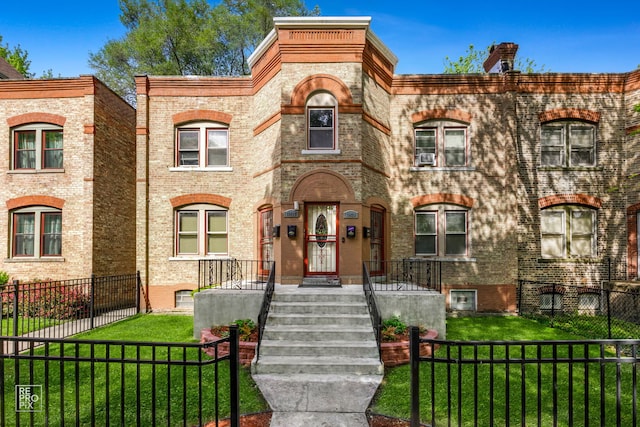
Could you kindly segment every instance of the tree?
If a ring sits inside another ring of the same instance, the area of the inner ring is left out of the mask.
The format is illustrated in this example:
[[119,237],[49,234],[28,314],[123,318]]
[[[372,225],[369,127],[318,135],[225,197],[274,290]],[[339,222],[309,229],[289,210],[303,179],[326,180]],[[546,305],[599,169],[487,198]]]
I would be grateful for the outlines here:
[[[476,50],[472,43],[466,51],[465,55],[461,56],[455,62],[446,56],[444,61],[445,65],[444,74],[462,74],[485,73],[483,66],[484,62],[488,56],[491,46],[484,51]],[[544,65],[538,66],[535,61],[529,58],[520,59],[516,57],[514,69],[522,71],[524,73],[531,73],[548,72]]]
[[2,45],[2,37],[0,34],[0,57],[4,58],[11,66],[26,77],[31,78],[35,75],[29,72],[29,69],[31,62],[28,58],[28,52],[23,50],[19,45],[10,50],[8,44]]
[[108,41],[97,53],[90,53],[89,65],[100,79],[131,103],[135,103],[134,76],[143,74],[160,75],[244,75],[250,72],[247,62],[248,55],[273,27],[273,16],[318,14],[317,8],[309,12],[300,0],[224,0],[214,7],[205,0],[120,0],[120,19],[127,32],[121,39]]

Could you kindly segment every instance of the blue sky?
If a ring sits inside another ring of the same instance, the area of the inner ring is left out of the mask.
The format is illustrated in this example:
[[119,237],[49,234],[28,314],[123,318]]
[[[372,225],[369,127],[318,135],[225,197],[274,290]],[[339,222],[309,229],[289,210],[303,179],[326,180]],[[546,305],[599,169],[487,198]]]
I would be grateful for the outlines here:
[[[430,0],[385,2],[372,0],[350,1],[305,1],[309,9],[318,3],[323,16],[371,16],[371,28],[399,59],[396,69],[397,74],[426,74],[442,72],[446,55],[453,59],[463,55],[470,44],[482,49],[494,42],[514,42],[520,45],[518,57],[533,59],[539,65],[553,72],[628,72],[640,66],[640,14],[637,1],[621,0],[597,3],[587,0],[521,2],[511,1],[479,1],[435,2]],[[119,20],[119,6],[117,0],[96,0],[84,2],[33,0],[27,3],[12,0],[0,8],[0,33],[3,37],[2,43],[13,47],[19,45],[28,52],[32,71],[38,76],[50,68],[55,76],[70,77],[93,73],[88,64],[89,52],[97,52],[108,40],[122,38],[124,29]]]

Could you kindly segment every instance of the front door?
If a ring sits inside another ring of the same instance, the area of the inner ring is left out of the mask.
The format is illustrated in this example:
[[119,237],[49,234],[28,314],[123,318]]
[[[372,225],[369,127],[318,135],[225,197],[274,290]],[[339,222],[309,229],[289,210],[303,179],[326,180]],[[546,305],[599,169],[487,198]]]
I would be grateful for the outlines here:
[[325,276],[338,274],[338,247],[337,243],[338,239],[337,233],[338,227],[338,205],[334,203],[305,203],[305,207],[306,213],[305,218],[306,222],[305,229],[305,275],[310,276]]

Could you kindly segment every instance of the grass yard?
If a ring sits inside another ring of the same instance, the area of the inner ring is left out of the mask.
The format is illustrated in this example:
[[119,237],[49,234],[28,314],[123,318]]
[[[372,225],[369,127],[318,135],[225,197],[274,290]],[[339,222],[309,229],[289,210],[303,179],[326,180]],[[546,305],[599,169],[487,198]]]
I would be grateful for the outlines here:
[[[421,421],[429,423],[433,416],[436,425],[449,425],[449,418],[454,425],[473,426],[477,417],[479,425],[535,424],[540,411],[541,425],[554,425],[553,414],[557,413],[557,423],[561,426],[584,425],[589,422],[595,425],[616,425],[616,374],[621,375],[621,425],[631,425],[633,400],[632,382],[639,372],[630,364],[601,366],[597,363],[581,363],[572,368],[566,363],[522,363],[518,361],[541,356],[545,359],[598,357],[601,350],[598,346],[582,346],[577,348],[566,345],[548,346],[538,348],[519,345],[513,347],[480,345],[476,347],[468,345],[442,346],[436,352],[436,358],[448,359],[452,363],[420,363],[420,404]],[[517,317],[472,317],[447,319],[447,341],[489,341],[580,340],[584,338],[557,329],[550,328],[531,320]],[[372,406],[372,412],[406,419],[410,418],[410,370],[408,365],[387,369],[384,381]],[[464,363],[473,358],[485,359],[483,364]],[[605,378],[605,387],[600,389],[600,375]],[[604,416],[600,413],[601,401],[606,409]],[[504,363],[510,359],[518,359],[517,363]],[[521,411],[523,401],[525,409]]]
[[[21,335],[48,327],[60,324],[62,321],[44,318],[19,317],[17,327],[17,335]],[[0,335],[7,336],[14,336],[14,319],[2,317],[0,320]]]
[[[63,350],[57,345],[37,349],[36,354],[65,355],[47,363],[43,360],[4,360],[4,398],[0,406],[7,419],[0,421],[4,425],[15,425],[14,385],[19,384],[33,384],[42,386],[48,412],[20,413],[20,420],[25,424],[44,425],[45,417],[50,425],[76,424],[91,425],[94,418],[96,425],[177,425],[196,425],[200,416],[197,409],[202,408],[202,417],[205,422],[214,419],[215,399],[214,386],[217,382],[219,389],[218,405],[221,419],[229,415],[229,365],[227,361],[216,364],[202,364],[197,361],[211,359],[195,347],[172,347],[164,343],[194,343],[192,316],[147,314],[137,316],[111,325],[78,335],[72,339],[101,342],[93,346],[79,342],[65,344]],[[240,413],[252,413],[267,410],[268,406],[262,397],[246,368],[240,368]],[[124,344],[108,345],[109,340],[155,342],[155,345],[137,347]],[[200,375],[205,379],[198,387]],[[185,365],[182,360],[191,361]]]

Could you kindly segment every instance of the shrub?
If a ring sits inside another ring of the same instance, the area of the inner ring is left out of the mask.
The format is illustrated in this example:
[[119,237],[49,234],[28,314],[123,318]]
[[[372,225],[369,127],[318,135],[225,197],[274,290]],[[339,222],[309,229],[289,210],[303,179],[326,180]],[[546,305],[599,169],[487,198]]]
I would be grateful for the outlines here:
[[382,329],[381,333],[383,341],[398,341],[399,337],[405,335],[407,331],[407,325],[403,322],[402,322],[398,316],[395,316],[382,322]]
[[[76,319],[88,317],[90,312],[90,297],[85,286],[81,285],[66,285],[60,282],[48,280],[47,281],[18,284],[18,299],[17,304],[18,314],[25,317],[34,317],[61,320]],[[5,290],[2,294],[3,306],[8,313],[4,314],[13,314],[14,309],[13,304],[13,290],[9,291]]]
[[10,278],[8,273],[0,270],[0,289],[2,288],[8,283],[9,279]]

